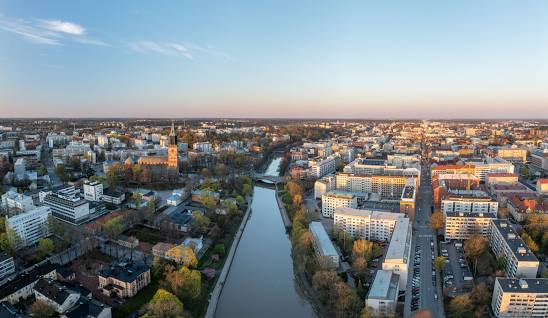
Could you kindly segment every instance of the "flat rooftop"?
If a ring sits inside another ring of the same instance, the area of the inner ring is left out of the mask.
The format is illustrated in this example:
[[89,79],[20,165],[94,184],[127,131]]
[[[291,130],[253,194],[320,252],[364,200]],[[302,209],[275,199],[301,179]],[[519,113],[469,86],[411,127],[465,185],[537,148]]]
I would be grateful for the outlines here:
[[409,254],[409,250],[411,243],[411,235],[410,218],[401,218],[395,225],[393,232],[385,258],[385,262],[389,262],[389,264],[391,260],[404,260],[404,262],[407,262],[407,257]]
[[309,229],[314,237],[318,243],[319,253],[324,256],[329,256],[338,255],[338,254],[334,246],[321,222],[311,222],[309,225]]
[[396,220],[400,218],[404,218],[405,216],[404,214],[400,213],[372,210],[366,209],[368,210],[362,209],[356,209],[344,207],[340,207],[335,210],[335,214],[350,216],[353,216],[370,218],[387,219]]
[[538,262],[537,258],[532,252],[513,228],[507,220],[498,219],[494,219],[490,222],[492,222],[508,245],[513,253],[516,257],[518,261],[523,261]]
[[503,278],[497,277],[496,279],[499,283],[501,287],[504,292],[519,293],[541,293],[548,294],[548,279],[544,278]]
[[377,270],[374,280],[368,295],[367,298],[368,299],[395,300],[397,298],[398,290],[399,275],[394,273],[389,270]]

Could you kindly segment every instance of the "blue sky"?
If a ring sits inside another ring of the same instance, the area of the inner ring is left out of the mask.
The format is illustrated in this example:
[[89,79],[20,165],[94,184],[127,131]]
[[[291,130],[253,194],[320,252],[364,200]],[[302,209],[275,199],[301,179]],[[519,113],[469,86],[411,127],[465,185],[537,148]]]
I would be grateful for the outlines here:
[[93,117],[321,117],[344,118],[434,118],[548,117],[548,1],[487,1],[164,1],[0,1],[0,116]]

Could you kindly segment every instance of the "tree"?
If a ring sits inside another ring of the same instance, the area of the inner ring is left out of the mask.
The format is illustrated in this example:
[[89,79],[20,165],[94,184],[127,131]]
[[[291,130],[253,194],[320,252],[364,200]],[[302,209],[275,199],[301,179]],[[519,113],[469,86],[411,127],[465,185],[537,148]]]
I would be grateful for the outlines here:
[[298,194],[296,194],[296,195],[292,197],[293,204],[297,205],[298,206],[302,204],[303,200],[302,195]]
[[450,317],[458,318],[470,316],[472,313],[472,302],[468,294],[463,294],[465,295],[460,295],[453,298],[449,304],[447,316]]
[[65,167],[62,165],[60,165],[55,168],[55,173],[58,178],[63,182],[65,182],[69,180],[67,173],[66,175]]
[[208,194],[203,194],[201,199],[202,203],[207,209],[209,211],[213,210],[217,203],[217,199],[212,195]]
[[380,254],[380,247],[376,244],[372,242],[367,240],[360,239],[353,242],[352,253],[354,260],[361,257],[368,261]]
[[539,251],[539,247],[533,239],[525,232],[524,232],[521,237],[526,244],[531,250],[533,253],[537,253]]
[[183,264],[189,268],[193,268],[197,266],[198,262],[195,254],[193,249],[189,247],[179,245],[172,248],[166,252],[166,256],[174,261],[179,264]]
[[465,255],[474,261],[474,270],[477,274],[477,262],[478,258],[486,252],[488,247],[488,243],[486,239],[478,234],[474,234],[469,237],[465,242],[464,247]]
[[429,222],[429,226],[436,232],[443,228],[445,223],[444,216],[442,212],[440,211],[436,211],[438,212],[434,212],[430,217]]
[[146,314],[151,318],[183,318],[183,303],[174,295],[164,289],[158,289],[158,290],[153,297],[146,307]]
[[123,222],[124,220],[123,216],[120,215],[113,218],[107,221],[103,226],[103,230],[108,237],[112,239],[113,238],[121,234],[124,230],[124,226]]
[[181,297],[184,299],[195,299],[200,295],[201,291],[201,273],[197,270],[192,270],[185,266],[182,266],[179,270],[183,278],[184,283],[183,285]]
[[42,166],[41,166],[36,170],[37,172],[38,177],[41,177],[47,174],[48,172],[46,167]]
[[52,240],[47,238],[43,238],[39,240],[38,247],[40,258],[42,258],[53,252],[54,248],[54,244]]
[[352,264],[352,271],[354,276],[358,278],[363,280],[365,277],[367,273],[367,262],[365,258],[363,257],[357,257]]
[[227,174],[227,168],[224,164],[220,163],[215,168],[215,174],[220,177],[225,177]]
[[442,256],[438,256],[435,258],[434,265],[435,269],[441,272],[445,266],[446,257]]
[[5,232],[0,234],[0,248],[2,251],[6,251],[10,250],[10,246],[11,247],[9,242],[7,232],[6,234]]
[[29,312],[29,313],[31,317],[40,318],[46,318],[55,317],[58,315],[54,307],[50,306],[49,304],[42,300],[36,300],[31,306]]
[[206,233],[211,221],[210,220],[209,218],[205,216],[198,212],[193,212],[192,214],[193,220],[192,225],[197,228],[199,232],[203,234]]

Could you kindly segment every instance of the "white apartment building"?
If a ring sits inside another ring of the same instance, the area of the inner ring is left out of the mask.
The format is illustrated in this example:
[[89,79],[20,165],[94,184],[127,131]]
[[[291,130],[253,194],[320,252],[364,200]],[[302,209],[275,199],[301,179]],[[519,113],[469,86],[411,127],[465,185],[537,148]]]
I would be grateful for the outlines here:
[[5,252],[0,252],[0,279],[2,279],[7,276],[13,274],[15,271],[15,265],[13,257],[12,257]]
[[318,262],[322,268],[333,269],[338,268],[339,264],[339,256],[334,246],[321,222],[311,222],[309,225],[309,229],[312,235],[313,239],[313,245],[316,256]]
[[497,277],[495,283],[492,298],[491,307],[496,317],[503,318],[543,318],[548,316],[548,279],[538,278],[521,279],[515,278],[505,278]]
[[467,239],[474,234],[478,234],[487,238],[489,234],[491,224],[491,220],[496,219],[496,214],[471,212],[444,212],[445,221],[444,234],[446,240],[463,240]]
[[336,177],[333,175],[327,175],[322,178],[315,181],[314,188],[314,196],[318,199],[328,192],[336,189]]
[[495,219],[491,221],[490,230],[488,240],[493,253],[498,256],[503,256],[506,262],[506,272],[508,277],[516,277],[535,278],[537,275],[539,265],[539,261],[533,253],[510,225],[507,220]]
[[330,191],[322,196],[322,214],[324,217],[328,217],[332,218],[334,213],[335,209],[340,207],[357,208],[357,197],[353,193],[341,191]]
[[497,215],[498,211],[499,203],[493,200],[484,192],[480,190],[450,190],[451,192],[448,196],[441,201],[441,211],[445,213],[450,213],[454,212],[457,213],[461,212],[468,213],[481,213]]
[[382,269],[393,271],[394,273],[399,275],[399,289],[405,291],[407,286],[408,266],[411,251],[412,233],[411,223],[409,218],[401,218],[396,222],[384,260],[382,264]]
[[[38,242],[38,240],[49,235],[49,228],[48,219],[51,214],[51,209],[46,206],[42,206],[35,209],[10,217],[6,217],[6,227],[14,231],[17,235],[18,240],[15,242],[16,248],[20,248],[32,245]],[[13,240],[15,238],[9,238]]]
[[89,201],[102,201],[103,191],[103,185],[101,182],[95,181],[85,181],[83,186],[84,192],[84,198]]
[[28,211],[35,208],[34,207],[33,201],[31,197],[23,194],[18,193],[12,190],[11,190],[2,195],[2,207],[11,214],[13,208],[18,211]]
[[53,216],[60,220],[76,225],[82,224],[89,219],[90,211],[89,202],[81,197],[79,192],[72,186],[67,186],[53,191],[39,194],[43,197],[43,203],[51,208]]
[[193,148],[195,151],[207,153],[211,153],[213,150],[211,143],[207,142],[197,142],[193,144]]
[[320,178],[326,175],[334,173],[336,170],[336,156],[332,155],[325,158],[317,158],[308,162],[311,176],[316,178]]
[[371,308],[374,314],[380,317],[387,317],[395,315],[399,288],[399,275],[390,270],[377,270],[374,280],[366,298],[366,307]]
[[383,241],[387,242],[390,240],[396,224],[401,218],[405,218],[405,214],[372,210],[360,210],[353,208],[342,207],[336,209],[334,215],[334,225],[339,227],[352,236],[375,241]]

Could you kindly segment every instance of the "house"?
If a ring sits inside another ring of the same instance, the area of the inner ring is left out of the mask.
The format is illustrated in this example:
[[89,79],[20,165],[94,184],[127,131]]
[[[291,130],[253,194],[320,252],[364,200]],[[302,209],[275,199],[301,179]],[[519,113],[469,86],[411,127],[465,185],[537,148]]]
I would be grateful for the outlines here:
[[194,252],[197,254],[203,247],[203,236],[198,237],[200,238],[193,238],[189,237],[185,238],[185,239],[182,244],[184,246],[193,248]]
[[26,270],[19,273],[13,278],[5,281],[0,286],[0,301],[6,301],[12,304],[19,302],[19,300],[27,298],[33,294],[33,288],[40,278],[51,279],[55,279],[56,275],[55,266],[49,262],[47,262],[40,265],[36,265]]
[[90,318],[111,318],[112,316],[111,309],[112,308],[98,301],[98,300],[81,297],[79,302],[77,306],[73,308],[68,312],[60,316],[62,318],[79,318],[83,317]]
[[174,244],[161,242],[156,244],[152,247],[152,254],[156,257],[167,259],[166,254],[167,252],[175,246]]
[[45,302],[54,308],[57,312],[61,314],[66,312],[70,309],[77,304],[80,298],[80,294],[70,289],[69,289],[57,282],[52,280],[41,279],[34,285],[34,295],[37,300],[41,300]]
[[216,203],[218,202],[220,198],[220,194],[212,191],[206,190],[194,190],[193,192],[192,190],[192,195],[191,200],[195,202],[198,202],[204,204],[204,199],[207,197],[212,198],[215,202]]
[[149,284],[151,280],[150,271],[150,267],[142,263],[129,262],[127,263],[120,263],[114,264],[100,271],[98,276],[99,280],[99,287],[105,295],[112,297],[127,298],[135,296],[138,292]]
[[188,191],[184,189],[179,189],[181,190],[174,190],[171,195],[167,199],[167,205],[173,206],[177,206],[180,204],[189,197],[189,195]]

